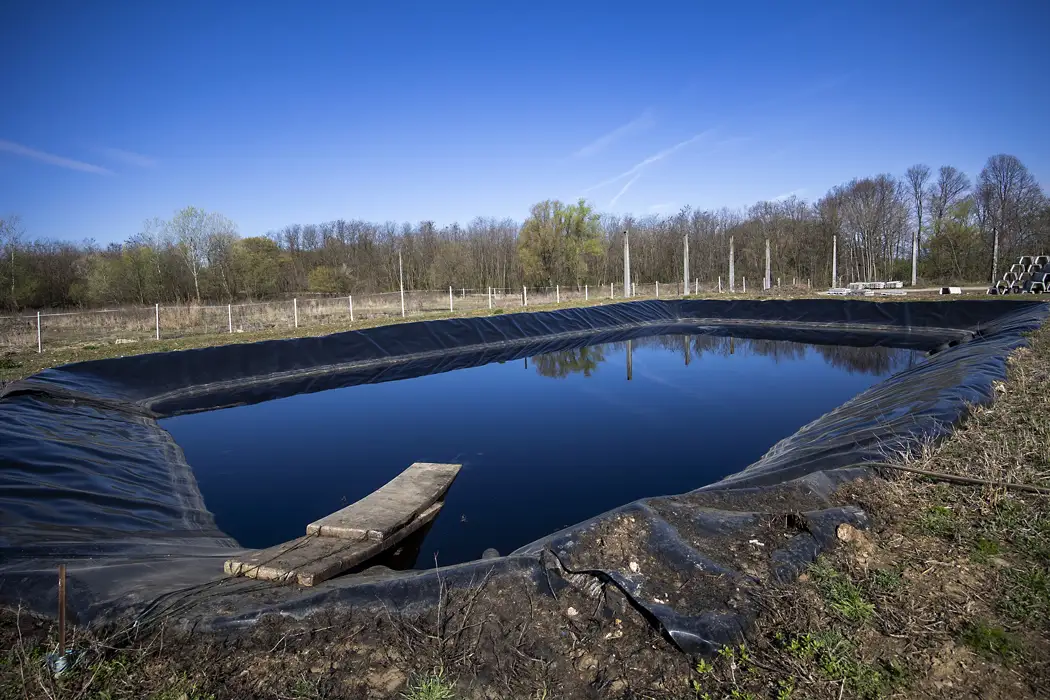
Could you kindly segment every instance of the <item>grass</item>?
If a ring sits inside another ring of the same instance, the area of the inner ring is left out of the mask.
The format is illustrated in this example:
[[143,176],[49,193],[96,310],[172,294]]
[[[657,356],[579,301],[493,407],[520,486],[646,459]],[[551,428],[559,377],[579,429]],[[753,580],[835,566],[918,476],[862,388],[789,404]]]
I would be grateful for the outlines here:
[[960,635],[960,639],[971,648],[989,658],[1009,663],[1015,661],[1020,658],[1022,649],[1021,644],[1016,637],[1003,629],[989,624],[981,619],[967,626]]
[[454,686],[446,677],[443,670],[439,669],[432,673],[419,677],[413,680],[401,695],[404,700],[451,700],[455,699]]
[[866,599],[858,587],[846,576],[840,573],[824,558],[819,558],[808,570],[817,584],[829,607],[845,620],[854,623],[864,623],[869,621],[875,613],[875,605]]

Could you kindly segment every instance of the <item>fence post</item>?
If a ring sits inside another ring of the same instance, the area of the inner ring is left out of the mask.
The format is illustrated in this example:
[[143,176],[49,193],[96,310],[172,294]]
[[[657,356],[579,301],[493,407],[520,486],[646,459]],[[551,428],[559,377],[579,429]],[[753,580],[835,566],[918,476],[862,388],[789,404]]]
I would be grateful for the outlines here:
[[720,275],[718,278],[718,292],[722,294],[722,281]]
[[349,310],[350,314],[350,320],[352,324],[354,321],[353,308],[352,295],[348,295]]
[[492,307],[492,288],[490,285],[488,288],[488,307],[491,311]]
[[232,304],[228,304],[228,329],[231,335],[233,331],[232,326]]
[[453,294],[452,287],[450,284],[449,289],[449,301],[450,313],[454,312],[453,305]]
[[658,280],[655,284],[655,294],[656,298],[659,298],[659,284]]
[[837,288],[837,235],[833,235],[833,249],[832,272],[832,288]]
[[38,353],[42,353],[42,342],[41,319],[41,313],[39,310],[37,313],[37,331],[38,349]]
[[399,270],[399,285],[402,317],[405,318],[405,304],[404,295],[403,272],[401,251],[399,250],[398,254]]
[[527,307],[527,290],[526,286],[523,286],[523,288],[522,303],[523,307]]
[[699,291],[699,283],[698,278],[695,278],[695,282],[694,293],[698,295]]
[[781,286],[781,279],[779,276],[777,279],[777,288],[779,289]]
[[156,336],[156,340],[160,341],[160,334],[159,303],[155,303],[155,316]]
[[589,299],[589,294],[588,285],[585,284],[585,301],[588,301]]
[[729,278],[728,283],[730,292],[735,294],[735,262],[734,237],[730,235],[729,248]]
[[636,283],[632,282],[631,285],[631,291],[630,296],[635,297],[633,296],[637,296]]
[[746,276],[742,278],[742,285],[743,289],[742,290],[745,295],[746,293]]
[[560,285],[556,285],[556,303],[560,303]]
[[298,328],[299,323],[298,320],[298,315],[297,298],[293,298],[294,325],[295,328]]
[[612,281],[610,284],[610,299],[614,299],[614,287]]

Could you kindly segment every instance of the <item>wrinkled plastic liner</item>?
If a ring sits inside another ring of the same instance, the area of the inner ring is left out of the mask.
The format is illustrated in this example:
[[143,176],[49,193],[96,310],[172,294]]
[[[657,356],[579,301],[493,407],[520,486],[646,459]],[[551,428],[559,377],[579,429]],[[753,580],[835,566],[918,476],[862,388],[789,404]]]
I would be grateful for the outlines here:
[[[436,605],[441,586],[472,583],[484,576],[524,578],[550,596],[566,586],[614,585],[624,591],[635,607],[684,651],[698,654],[740,638],[755,615],[741,589],[771,581],[790,581],[833,542],[840,523],[866,527],[866,515],[855,507],[835,507],[830,497],[839,484],[868,472],[850,465],[873,462],[946,435],[971,405],[990,401],[993,381],[1005,377],[1006,357],[1047,317],[1047,304],[1027,301],[875,302],[842,300],[748,301],[671,300],[634,302],[565,310],[400,324],[331,335],[85,362],[48,370],[9,386],[0,398],[0,603],[54,614],[57,564],[67,563],[69,614],[82,625],[166,619],[214,630],[246,625],[274,612],[301,617],[330,606],[395,606],[410,613]],[[688,333],[863,347],[886,346],[929,351],[930,358],[881,382],[778,443],[759,461],[715,484],[688,493],[636,501],[528,545],[508,555],[429,571],[396,572],[377,567],[308,589],[222,576],[222,562],[242,549],[216,526],[181,450],[156,421],[165,417],[374,382],[397,380],[634,337]]]

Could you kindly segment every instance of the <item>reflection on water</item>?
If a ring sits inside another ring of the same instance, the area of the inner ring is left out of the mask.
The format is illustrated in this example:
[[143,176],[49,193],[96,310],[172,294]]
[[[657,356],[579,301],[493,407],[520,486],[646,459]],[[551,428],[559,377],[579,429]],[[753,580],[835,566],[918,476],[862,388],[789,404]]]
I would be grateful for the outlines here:
[[679,493],[708,484],[755,461],[778,441],[896,371],[921,360],[922,352],[887,348],[851,348],[697,335],[640,338],[541,355],[518,362],[495,363],[404,380],[372,383],[161,420],[186,454],[206,504],[221,528],[247,547],[265,547],[300,536],[311,522],[371,493],[416,461],[460,463],[464,466],[449,492],[442,511],[427,531],[405,541],[383,561],[391,567],[429,567],[477,558],[489,546],[505,553],[540,537],[637,498]]
[[658,350],[681,356],[686,366],[706,355],[726,358],[732,355],[767,358],[778,364],[782,362],[803,360],[808,353],[816,353],[830,365],[851,374],[883,376],[913,366],[917,360],[918,354],[885,347],[856,347],[802,344],[788,341],[744,339],[706,335],[671,335],[636,339],[583,348],[552,352],[532,358],[533,365],[540,376],[562,379],[574,374],[591,377],[599,365],[606,362],[607,358],[625,354],[627,379],[631,380],[633,372],[633,353],[641,349]]

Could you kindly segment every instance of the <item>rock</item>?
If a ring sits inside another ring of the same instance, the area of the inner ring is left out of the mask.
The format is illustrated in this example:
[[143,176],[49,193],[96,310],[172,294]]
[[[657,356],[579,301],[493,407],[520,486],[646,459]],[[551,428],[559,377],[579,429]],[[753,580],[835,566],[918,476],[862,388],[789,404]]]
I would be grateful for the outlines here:
[[114,341],[114,344],[133,344],[137,342],[135,339],[129,339],[119,338]]
[[578,669],[582,671],[592,670],[598,667],[598,661],[594,656],[587,654],[580,659],[577,665]]
[[638,573],[640,569],[640,568],[639,564],[635,561],[631,561],[629,564],[629,568],[632,573]]
[[499,558],[500,556],[499,552],[494,548],[488,548],[483,551],[481,558],[483,560]]
[[569,607],[567,610],[567,615],[570,617],[574,617],[578,615],[579,614],[577,610],[573,607]]

